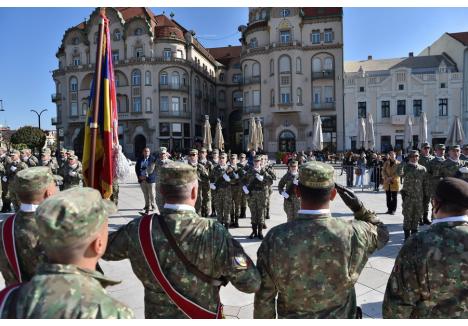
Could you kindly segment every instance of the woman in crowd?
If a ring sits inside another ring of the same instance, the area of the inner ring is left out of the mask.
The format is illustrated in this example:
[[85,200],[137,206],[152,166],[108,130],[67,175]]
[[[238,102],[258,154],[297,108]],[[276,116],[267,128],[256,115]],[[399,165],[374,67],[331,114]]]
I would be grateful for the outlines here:
[[394,215],[397,207],[397,196],[400,186],[400,177],[397,172],[400,161],[396,160],[396,156],[394,151],[390,151],[388,155],[388,159],[383,165],[382,169],[382,173],[384,181],[384,185],[383,187],[386,193],[387,211],[386,213],[389,214]]

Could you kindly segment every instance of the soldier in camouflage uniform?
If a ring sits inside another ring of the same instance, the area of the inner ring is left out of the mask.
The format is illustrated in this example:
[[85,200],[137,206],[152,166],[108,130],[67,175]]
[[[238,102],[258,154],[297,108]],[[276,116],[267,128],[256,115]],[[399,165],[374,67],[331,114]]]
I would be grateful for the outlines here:
[[30,167],[38,166],[39,164],[39,160],[31,153],[31,149],[26,148],[26,149],[21,150],[21,154],[20,157],[23,162],[24,162]]
[[442,165],[442,169],[441,170],[442,177],[454,177],[457,172],[461,168],[465,166],[468,166],[468,162],[464,161],[460,159],[460,145],[452,145],[454,146],[450,146],[448,159],[444,161]]
[[163,197],[161,193],[161,188],[159,180],[160,171],[162,167],[171,162],[171,161],[168,157],[167,147],[160,147],[159,158],[156,162],[155,168],[156,174],[156,183],[155,187],[156,199],[156,207],[157,205],[159,211],[161,211],[164,205],[164,201]]
[[9,156],[7,155],[7,151],[5,148],[1,147],[0,148],[0,182],[2,189],[2,202],[3,206],[1,211],[2,213],[6,211],[6,201],[9,206],[8,200],[5,197],[7,193],[7,188],[6,188],[2,179],[6,175],[6,171],[5,168],[8,163],[10,160]]
[[[429,204],[431,196],[430,181],[430,174],[426,173],[426,179],[424,184],[423,195],[423,214],[422,218],[419,222],[420,225],[426,224],[429,225],[431,223],[428,217],[429,213]],[[430,145],[427,141],[422,144],[421,154],[418,163],[426,168],[427,172],[429,171],[429,165],[430,161],[435,157],[430,154]]]
[[209,176],[208,172],[205,168],[204,165],[198,162],[198,150],[196,149],[191,149],[189,153],[188,164],[193,167],[197,170],[198,181],[199,185],[198,189],[197,200],[195,206],[195,207],[197,214],[203,217],[208,217],[207,215],[203,215],[201,214],[202,208],[202,195],[203,195],[201,186],[202,182],[207,182],[208,179],[208,185],[209,183]]
[[213,166],[211,162],[207,158],[207,152],[206,148],[201,148],[199,154],[198,162],[203,165],[207,173],[207,177],[203,175],[199,184],[199,195],[201,196],[200,200],[201,204],[201,209],[200,213],[197,212],[200,216],[205,217],[209,217],[211,213],[212,200],[211,196],[210,181],[210,176],[213,170]]
[[468,144],[464,144],[466,145],[463,145],[462,150],[462,154],[460,155],[460,159],[466,161],[468,161]]
[[[239,157],[240,157],[239,164],[238,162],[239,167],[243,169],[243,174],[245,175],[250,167],[248,164],[248,160],[246,159],[246,155],[245,153],[241,153]],[[241,200],[241,212],[239,218],[246,218],[247,199],[247,195],[242,191]]]
[[[265,219],[270,219],[270,199],[273,192],[273,183],[275,179],[276,181],[276,175],[274,171],[273,167],[274,166],[269,163],[268,155],[263,155],[262,164],[265,169],[270,176],[271,177],[271,181],[268,186],[268,190],[266,200],[265,208],[266,210],[265,215]],[[266,225],[264,222],[263,228],[266,229]]]
[[429,166],[428,173],[430,180],[430,190],[431,198],[435,195],[435,190],[439,182],[442,178],[442,166],[445,159],[444,155],[445,151],[445,144],[436,144],[434,147],[435,151],[435,155],[433,159],[429,162]]
[[62,170],[63,184],[63,188],[64,190],[79,186],[81,181],[83,180],[82,169],[81,163],[78,160],[76,156],[70,155],[68,158],[68,163],[64,166]]
[[66,149],[64,148],[63,147],[60,151],[60,156],[57,161],[59,168],[61,168],[65,165],[67,164],[67,160]]
[[215,167],[216,166],[218,165],[219,161],[219,150],[215,148],[212,152],[212,156],[210,162],[212,166],[211,172],[210,175],[210,182],[211,200],[212,198],[211,205],[211,217],[217,217],[218,213],[216,210],[216,206],[215,204],[217,200],[216,197],[217,197],[217,193],[215,189],[213,189],[213,184],[212,180],[213,178],[212,174]]
[[[261,289],[255,293],[254,308],[254,318],[319,318],[356,318],[356,295],[354,286],[369,257],[375,250],[383,247],[389,238],[388,230],[379,220],[376,214],[366,209],[353,192],[334,183],[334,168],[330,165],[315,161],[302,164],[299,171],[299,190],[301,198],[301,209],[296,220],[276,226],[271,229],[263,240],[257,253],[257,267],[262,278]],[[329,207],[337,192],[346,204],[354,213],[355,219],[351,221],[332,217]]]
[[297,218],[300,207],[300,200],[296,194],[296,188],[298,185],[298,161],[293,160],[289,162],[289,167],[288,171],[281,179],[278,184],[278,190],[280,194],[284,198],[284,202],[283,206],[287,217],[287,221],[289,222]]
[[458,318],[468,319],[468,261],[466,257],[468,250],[468,219],[467,215],[468,205],[468,183],[461,180],[449,177],[439,182],[435,195],[432,202],[434,213],[432,225],[428,229],[418,233],[405,242],[396,259],[394,267],[387,284],[382,309],[384,318],[441,318],[445,319]]
[[262,155],[257,155],[254,159],[254,166],[247,173],[244,178],[243,183],[244,184],[243,189],[244,193],[248,195],[247,199],[251,214],[252,232],[248,238],[252,239],[258,236],[259,239],[263,239],[262,231],[265,220],[266,207],[268,191],[268,187],[272,182],[271,176],[266,169],[262,168]]
[[20,202],[13,187],[14,181],[17,173],[20,171],[28,168],[28,165],[24,162],[20,160],[20,153],[17,149],[10,152],[10,157],[11,161],[5,168],[5,172],[6,174],[3,180],[6,184],[7,193],[6,197],[10,200],[13,205],[15,211],[19,211]]
[[214,167],[211,178],[212,186],[212,190],[214,190],[216,194],[215,199],[215,207],[217,214],[217,220],[222,224],[228,229],[229,225],[232,203],[231,182],[232,182],[231,178],[233,169],[227,163],[227,153],[221,153],[219,157],[219,164]]
[[238,220],[240,216],[241,212],[241,202],[243,193],[242,188],[243,185],[241,181],[244,176],[244,171],[238,164],[237,158],[237,154],[231,154],[230,161],[229,165],[232,171],[229,175],[231,179],[231,192],[232,196],[231,203],[232,207],[231,212],[231,218],[230,227],[239,227]]
[[112,187],[112,194],[109,199],[110,200],[118,207],[119,191],[119,183],[118,178],[114,178],[113,180]]
[[116,207],[112,202],[102,199],[99,192],[91,188],[73,188],[62,192],[44,201],[36,211],[36,220],[39,237],[49,261],[54,263],[44,263],[38,269],[36,274],[29,282],[22,285],[17,290],[16,300],[8,300],[2,317],[19,318],[75,319],[80,318],[133,318],[133,312],[127,307],[109,296],[103,287],[120,283],[109,279],[95,269],[96,264],[105,251],[108,237],[108,216],[116,211]]
[[[38,229],[34,215],[38,205],[42,203],[45,199],[54,195],[57,191],[55,183],[55,178],[47,167],[33,167],[17,172],[14,189],[21,202],[19,210],[16,214],[14,226],[14,233],[17,258],[20,266],[21,277],[23,282],[29,281],[35,273],[36,268],[43,259],[42,254],[42,247],[39,242]],[[4,240],[2,237],[3,233],[0,231],[0,272],[2,273],[6,286],[10,286],[19,282],[5,255]],[[4,227],[1,222],[0,225],[0,230]]]
[[[259,274],[251,260],[244,251],[241,246],[220,223],[213,219],[202,218],[197,215],[194,208],[197,194],[197,175],[195,170],[186,164],[175,162],[162,167],[160,177],[161,187],[166,203],[161,214],[180,249],[195,267],[208,276],[214,279],[224,278],[232,283],[238,290],[248,293],[252,293],[258,290],[260,283]],[[143,284],[145,291],[145,318],[186,318],[187,316],[180,310],[163,290],[153,275],[142,252],[139,239],[139,227],[140,219],[136,219],[109,235],[109,246],[103,259],[112,260],[120,260],[129,258],[134,272]],[[219,296],[219,286],[214,286],[202,280],[191,272],[178,257],[170,245],[157,220],[157,216],[153,215],[152,237],[162,271],[172,286],[182,295],[205,309],[212,311],[216,310]]]
[[41,154],[41,160],[40,160],[38,165],[41,166],[45,166],[49,167],[52,173],[52,174],[57,175],[59,174],[59,170],[60,168],[55,158],[51,157],[51,153],[49,149],[43,149],[42,153]]
[[419,152],[416,150],[410,150],[408,157],[408,163],[404,163],[399,166],[398,174],[403,178],[403,186],[400,191],[402,198],[402,213],[404,218],[403,223],[403,228],[406,241],[410,235],[418,232],[418,224],[420,219],[423,215],[423,190],[427,179],[426,175],[427,173],[426,168],[418,164],[419,156]]

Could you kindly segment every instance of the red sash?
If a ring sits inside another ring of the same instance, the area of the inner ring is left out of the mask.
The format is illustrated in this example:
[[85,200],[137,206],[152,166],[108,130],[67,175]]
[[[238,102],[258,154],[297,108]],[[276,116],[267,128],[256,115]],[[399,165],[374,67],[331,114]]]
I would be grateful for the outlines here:
[[16,284],[5,288],[4,289],[0,291],[0,319],[2,316],[3,310],[5,306],[5,304],[8,298],[16,289],[20,287],[20,284]]
[[173,287],[165,276],[162,270],[156,253],[154,249],[152,234],[152,215],[146,215],[141,218],[139,225],[139,235],[140,245],[147,263],[155,278],[172,301],[186,316],[192,319],[218,319],[222,318],[222,306],[219,301],[217,312],[212,312],[206,309],[186,298]]
[[15,214],[8,217],[4,222],[2,228],[3,244],[4,252],[12,270],[14,273],[18,282],[21,283],[22,281],[21,272],[16,250],[14,230],[14,225],[16,216]]

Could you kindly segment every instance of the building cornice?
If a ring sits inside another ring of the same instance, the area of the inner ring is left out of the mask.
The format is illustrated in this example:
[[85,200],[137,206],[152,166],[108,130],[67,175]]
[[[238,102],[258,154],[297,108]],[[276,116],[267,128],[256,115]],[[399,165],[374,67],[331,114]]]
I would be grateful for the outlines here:
[[338,43],[332,44],[323,45],[303,46],[298,41],[295,46],[293,42],[291,45],[283,46],[277,46],[273,47],[269,45],[253,49],[248,49],[250,53],[247,53],[247,49],[244,49],[241,53],[240,59],[241,61],[246,58],[261,54],[268,54],[272,52],[278,51],[293,50],[314,51],[339,49],[343,49],[343,44]]

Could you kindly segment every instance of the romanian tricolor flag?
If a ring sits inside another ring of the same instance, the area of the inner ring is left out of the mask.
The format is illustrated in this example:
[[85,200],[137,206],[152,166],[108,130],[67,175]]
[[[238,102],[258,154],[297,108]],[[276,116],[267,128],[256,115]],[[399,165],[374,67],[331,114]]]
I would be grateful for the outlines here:
[[[85,132],[83,152],[83,173],[86,186],[91,187],[100,191],[103,197],[108,199],[112,194],[112,188],[113,178],[115,174],[114,153],[118,146],[118,121],[115,83],[112,60],[109,25],[109,21],[104,14],[101,14],[102,22],[104,30],[102,41],[102,57],[98,58],[102,64],[100,79],[95,75],[93,80],[90,97],[91,104],[87,114],[85,126]],[[95,150],[94,184],[91,185],[90,175],[92,144],[92,130],[90,126],[97,126],[97,136]],[[94,115],[93,111],[95,106],[93,102],[96,97],[99,100],[97,121],[94,121]],[[100,81],[100,87],[99,94],[96,94],[96,84]],[[99,47],[97,47],[98,54],[99,56]]]

